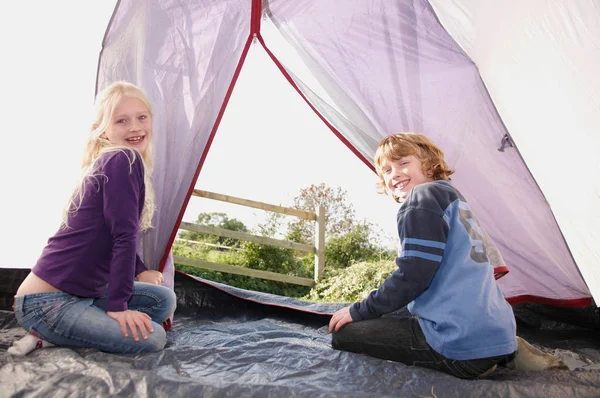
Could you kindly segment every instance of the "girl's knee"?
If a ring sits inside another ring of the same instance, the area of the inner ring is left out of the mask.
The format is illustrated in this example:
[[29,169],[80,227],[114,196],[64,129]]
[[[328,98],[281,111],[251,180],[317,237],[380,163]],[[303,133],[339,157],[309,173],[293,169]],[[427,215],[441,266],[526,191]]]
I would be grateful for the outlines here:
[[166,306],[169,310],[169,314],[173,314],[175,312],[177,305],[177,298],[175,292],[171,289],[167,289],[167,292],[165,296],[165,300]]
[[154,331],[148,334],[148,338],[145,340],[139,339],[141,340],[135,344],[141,344],[137,347],[137,352],[147,353],[160,351],[165,347],[167,339],[165,330],[160,325],[153,323],[153,327]]
[[160,302],[160,309],[154,314],[153,319],[156,322],[161,324],[171,317],[174,313],[176,309],[177,303],[177,298],[174,291],[169,288],[161,289]]

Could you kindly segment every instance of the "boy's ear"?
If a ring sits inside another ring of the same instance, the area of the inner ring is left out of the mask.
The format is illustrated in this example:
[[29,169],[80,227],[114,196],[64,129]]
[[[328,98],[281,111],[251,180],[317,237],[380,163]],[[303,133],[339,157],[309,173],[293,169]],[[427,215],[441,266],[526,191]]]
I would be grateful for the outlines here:
[[431,164],[426,164],[428,165],[423,164],[423,174],[429,178],[433,178],[434,172],[434,170]]

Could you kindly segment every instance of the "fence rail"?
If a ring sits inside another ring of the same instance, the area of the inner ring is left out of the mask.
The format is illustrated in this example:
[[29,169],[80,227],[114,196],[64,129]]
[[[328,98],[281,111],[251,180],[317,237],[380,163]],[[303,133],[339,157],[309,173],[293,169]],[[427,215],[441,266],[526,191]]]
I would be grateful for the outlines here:
[[259,209],[297,217],[308,220],[316,221],[315,230],[315,246],[311,245],[260,236],[238,231],[234,231],[211,226],[201,225],[181,221],[180,229],[231,238],[288,249],[315,253],[315,259],[314,278],[312,279],[266,271],[258,270],[227,264],[216,263],[174,255],[174,261],[179,264],[217,271],[248,276],[307,286],[313,286],[315,282],[319,280],[322,275],[324,267],[325,223],[325,210],[323,206],[319,206],[317,213],[279,206],[261,202],[195,189],[192,194],[196,196]]
[[219,249],[234,251],[238,251],[242,249],[234,247],[233,247],[206,242],[193,240],[181,239],[182,238],[177,238],[176,237],[175,242],[179,243],[183,243],[197,245],[212,247]]

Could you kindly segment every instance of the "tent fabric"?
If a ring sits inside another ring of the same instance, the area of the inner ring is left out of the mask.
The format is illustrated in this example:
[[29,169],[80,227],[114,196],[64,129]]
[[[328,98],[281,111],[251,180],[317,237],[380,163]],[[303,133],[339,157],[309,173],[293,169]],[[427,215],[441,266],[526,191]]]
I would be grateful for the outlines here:
[[[499,247],[511,272],[499,282],[506,297],[535,296],[559,300],[574,300],[591,295],[574,262],[544,196],[515,147],[499,151],[502,140],[508,133],[489,95],[476,65],[440,24],[434,11],[427,1],[397,2],[351,2],[342,10],[336,9],[336,4],[306,0],[300,2],[270,1],[270,14],[275,24],[299,53],[338,107],[357,128],[363,129],[378,141],[394,131],[415,131],[425,133],[443,148],[450,165],[457,170],[453,180],[472,206],[480,221]],[[363,148],[362,152],[369,159],[373,158],[374,148]]]
[[[587,37],[599,29],[594,4],[582,2],[573,8],[547,1],[547,8],[537,14],[531,6],[520,6],[518,15],[502,14],[521,35],[494,36],[493,13],[485,13],[477,1],[435,1],[369,2],[349,0],[343,4],[313,0],[147,1],[120,0],[105,36],[99,64],[98,90],[115,80],[127,80],[142,86],[154,105],[156,146],[155,184],[158,208],[155,229],[142,237],[143,258],[150,268],[165,270],[172,284],[173,266],[169,248],[251,41],[257,38],[268,47],[260,32],[260,16],[270,18],[321,85],[317,88],[309,87],[290,64],[281,69],[357,155],[370,163],[378,140],[396,131],[422,131],[441,146],[456,173],[453,179],[500,250],[511,272],[499,281],[506,298],[576,305],[590,304],[593,295],[600,299],[597,283],[600,257],[592,243],[599,237],[598,157],[578,155],[591,151],[598,139],[592,134],[600,113],[593,100],[599,83],[589,67],[598,56],[597,36]],[[533,93],[547,80],[529,78],[548,67],[548,59],[559,73],[567,61],[572,68],[560,76],[567,79],[577,72],[586,72],[587,88],[579,84],[570,94],[587,94],[588,105],[576,108],[561,101],[564,113],[549,104],[550,92]],[[587,149],[575,149],[557,175],[555,158],[562,159],[560,132],[568,130],[563,123],[560,130],[545,128],[557,119],[579,122],[579,109],[585,116],[573,131]],[[545,51],[532,51],[553,37],[563,54],[551,58],[549,45]],[[505,63],[513,71],[526,62],[521,80],[513,82],[510,74],[498,72]],[[528,95],[531,103],[539,103],[541,111],[511,104]],[[573,169],[581,170],[585,181],[571,185]],[[498,150],[506,136],[512,144]],[[592,50],[582,56],[581,47]],[[529,51],[542,59],[531,58]]]
[[[155,227],[141,238],[141,257],[150,269],[158,269],[164,254],[169,252],[167,244],[184,205],[191,186],[197,177],[197,167],[207,148],[211,131],[216,124],[243,50],[248,46],[247,38],[250,27],[250,1],[176,1],[118,1],[105,36],[98,66],[97,92],[117,80],[129,81],[143,88],[153,107],[153,120],[155,155],[155,169],[153,179],[156,195],[157,210],[153,223]],[[166,282],[172,286],[173,276],[172,257],[169,253],[167,266],[162,266]]]
[[[343,305],[332,303],[310,303],[278,296],[247,291],[176,273],[174,283],[178,304],[173,329],[167,333],[167,347],[162,351],[150,354],[124,355],[105,353],[92,349],[57,347],[36,350],[24,357],[13,357],[5,351],[13,340],[22,336],[25,331],[18,327],[8,304],[17,288],[30,270],[21,269],[1,269],[0,276],[0,396],[66,396],[91,397],[104,396],[177,397],[181,396],[240,397],[376,397],[421,396],[455,397],[474,396],[532,397],[563,396],[600,396],[600,345],[593,329],[546,327],[551,320],[533,308],[527,315],[529,325],[519,324],[519,334],[536,346],[562,358],[572,371],[521,372],[509,369],[500,369],[484,380],[463,380],[435,371],[374,358],[364,355],[333,350],[327,328],[330,313]],[[533,326],[533,318],[538,318],[540,322]]]
[[597,1],[560,2],[549,0],[530,2],[495,3],[482,5],[476,0],[447,1],[431,0],[432,5],[445,28],[475,63],[495,105],[527,165],[550,205],[571,252],[597,302],[600,289],[600,254],[597,243],[600,238],[600,166],[596,150],[600,145],[600,110],[598,106],[600,83],[596,66],[600,61],[600,8]]

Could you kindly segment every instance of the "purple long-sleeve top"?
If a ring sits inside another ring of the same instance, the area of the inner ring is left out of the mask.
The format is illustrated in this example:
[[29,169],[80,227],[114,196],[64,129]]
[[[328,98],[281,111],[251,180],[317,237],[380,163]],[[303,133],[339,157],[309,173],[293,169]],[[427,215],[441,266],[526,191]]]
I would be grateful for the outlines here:
[[144,167],[139,154],[132,150],[119,151],[105,153],[97,162],[94,174],[85,181],[85,190],[80,208],[68,217],[68,227],[61,228],[48,242],[32,271],[37,276],[56,288],[68,293],[83,297],[102,297],[108,283],[106,311],[127,311],[127,302],[132,295],[135,276],[147,269],[136,252],[139,221],[145,198]]

